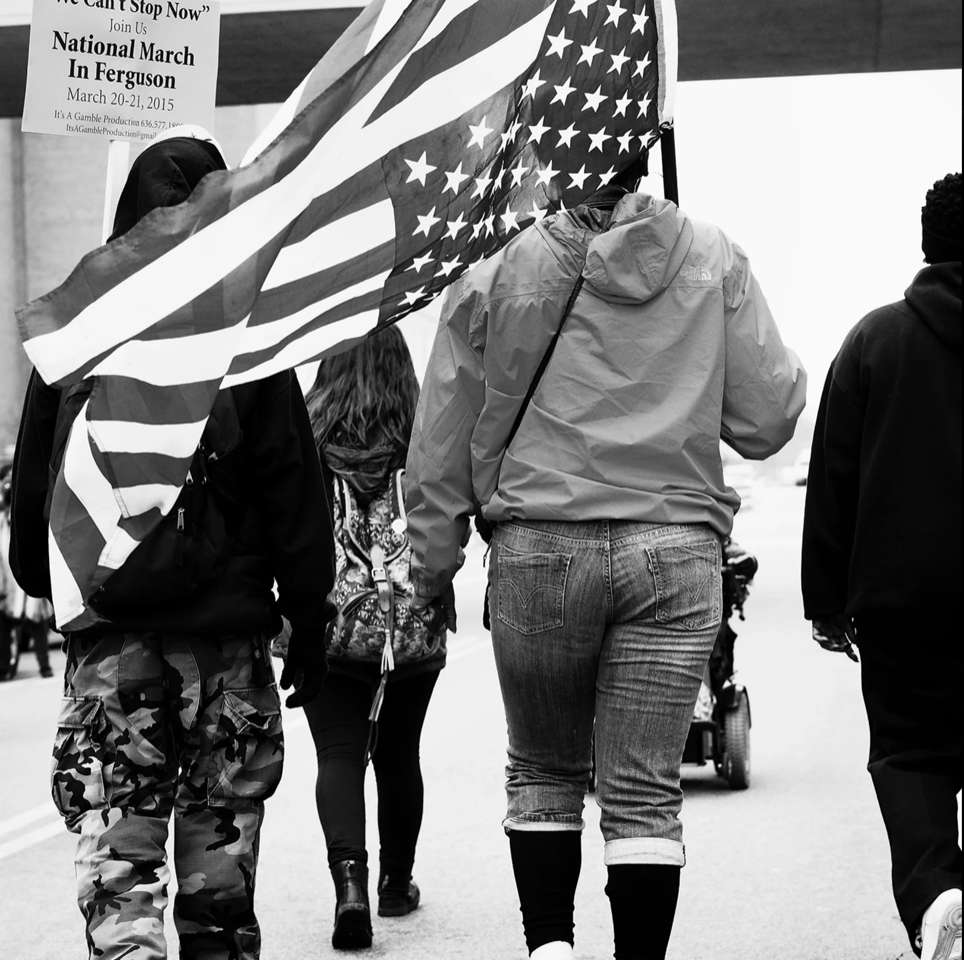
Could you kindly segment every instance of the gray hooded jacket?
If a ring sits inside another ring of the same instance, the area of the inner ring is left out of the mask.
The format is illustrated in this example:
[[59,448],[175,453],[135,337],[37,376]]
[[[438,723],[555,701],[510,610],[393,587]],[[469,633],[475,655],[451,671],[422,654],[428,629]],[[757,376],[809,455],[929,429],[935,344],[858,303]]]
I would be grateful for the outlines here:
[[[628,520],[674,524],[709,524],[722,536],[729,534],[740,497],[724,483],[719,446],[721,438],[746,458],[763,460],[789,441],[806,399],[806,375],[794,353],[785,348],[745,254],[717,228],[690,220],[673,203],[638,194],[625,196],[610,215],[584,208],[545,219],[455,284],[446,301],[421,396],[408,461],[406,499],[416,588],[428,597],[441,593],[457,570],[460,545],[467,539],[469,518],[479,510],[493,524],[511,519],[565,521]],[[513,421],[581,271],[586,281],[543,378],[508,452],[505,446]]]

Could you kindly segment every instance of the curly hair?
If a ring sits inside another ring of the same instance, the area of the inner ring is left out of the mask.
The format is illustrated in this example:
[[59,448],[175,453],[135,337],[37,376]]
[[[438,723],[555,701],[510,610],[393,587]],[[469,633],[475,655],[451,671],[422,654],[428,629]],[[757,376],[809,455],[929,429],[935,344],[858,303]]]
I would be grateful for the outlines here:
[[419,393],[419,386],[410,352],[402,334],[396,327],[390,327],[366,338],[352,349],[322,361],[313,387],[307,400],[315,441],[320,453],[328,443],[361,450],[387,443],[407,451],[410,440]]
[[962,259],[962,173],[951,173],[940,180],[928,191],[922,212],[923,246],[926,261],[931,264]]

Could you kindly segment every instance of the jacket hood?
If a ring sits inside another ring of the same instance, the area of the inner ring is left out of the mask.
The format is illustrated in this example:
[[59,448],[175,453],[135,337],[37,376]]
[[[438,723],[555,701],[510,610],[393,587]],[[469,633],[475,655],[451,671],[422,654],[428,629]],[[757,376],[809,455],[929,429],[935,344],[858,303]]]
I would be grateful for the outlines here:
[[927,267],[919,273],[905,294],[905,299],[913,311],[947,348],[958,354],[962,352],[962,285],[962,262],[944,262]]
[[383,441],[365,449],[326,443],[321,452],[326,465],[332,472],[346,481],[365,499],[370,499],[384,489],[393,471],[404,467],[407,454],[407,450],[387,441]]
[[217,143],[200,128],[175,128],[153,143],[135,160],[120,197],[109,241],[115,240],[126,233],[145,216],[158,207],[175,206],[185,201],[205,176],[212,172],[226,169],[226,164]]
[[622,198],[615,207],[609,229],[592,240],[589,245],[584,273],[585,281],[606,299],[617,302],[644,303],[662,293],[676,278],[693,243],[693,227],[672,201],[654,198],[645,194],[629,194]]

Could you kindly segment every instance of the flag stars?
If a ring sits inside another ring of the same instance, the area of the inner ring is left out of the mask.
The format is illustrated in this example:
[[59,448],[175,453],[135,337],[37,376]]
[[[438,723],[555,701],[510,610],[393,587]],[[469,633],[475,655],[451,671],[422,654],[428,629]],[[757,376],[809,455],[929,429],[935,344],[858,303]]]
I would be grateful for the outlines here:
[[414,258],[411,269],[420,274],[425,267],[425,266],[434,260],[434,256],[431,254]]
[[631,143],[634,137],[633,133],[630,131],[616,138],[619,145],[619,156],[624,152],[630,152],[631,148]]
[[470,147],[474,145],[484,149],[485,145],[485,139],[495,130],[486,125],[487,117],[483,117],[480,123],[476,125],[469,124],[469,128],[472,135],[468,145]]
[[584,108],[586,110],[590,109],[597,113],[602,103],[609,98],[601,93],[601,84],[595,93],[586,94],[586,104]]
[[580,171],[575,173],[570,174],[570,185],[580,190],[584,189],[585,181],[593,174],[586,170],[585,164],[583,164]]
[[529,127],[530,132],[529,143],[541,143],[542,139],[551,128],[543,122],[545,118],[541,118],[533,125]]
[[517,212],[508,209],[500,218],[507,233],[519,229],[518,216],[519,216]]
[[532,209],[527,213],[538,223],[542,222],[548,214],[548,209],[539,207],[537,204],[533,203]]
[[417,215],[419,226],[412,236],[422,234],[427,238],[434,226],[441,221],[440,217],[436,216],[437,207],[433,207],[430,212],[423,216]]
[[613,139],[612,135],[607,134],[604,127],[594,134],[589,134],[589,138],[591,142],[590,150],[589,153],[597,150],[601,152],[604,150],[604,145],[608,140]]
[[487,237],[494,235],[495,231],[495,225],[496,215],[493,213],[484,220],[485,233]]
[[615,102],[615,116],[620,117],[626,117],[629,106],[634,102],[628,95],[625,95]]
[[444,261],[440,261],[440,268],[436,276],[448,278],[462,266],[462,262],[460,257],[456,257],[452,260]]
[[620,20],[627,12],[617,0],[617,2],[607,5],[608,17],[604,25],[608,25],[612,24],[618,26]]
[[426,186],[426,179],[429,174],[438,168],[427,163],[427,154],[424,150],[420,159],[416,161],[405,159],[406,164],[410,167],[410,173],[405,183],[411,183],[417,181],[424,187]]
[[459,234],[469,225],[464,213],[460,213],[457,219],[447,222],[447,231],[449,239],[456,240]]
[[635,75],[645,79],[645,71],[650,66],[651,62],[649,53],[647,52],[643,60],[636,61]]
[[578,62],[577,66],[585,62],[591,67],[596,57],[600,54],[604,52],[603,48],[596,46],[594,42],[591,42],[590,45],[580,45],[582,53]]
[[501,147],[502,151],[506,151],[510,145],[514,142],[516,137],[523,126],[520,122],[516,121],[501,135]]
[[580,133],[573,123],[567,128],[559,131],[559,146],[565,145],[567,148],[571,147],[572,141]]
[[513,185],[517,187],[521,185],[526,173],[532,168],[525,164],[520,160],[519,164],[512,170],[506,173],[512,177]]
[[645,34],[645,29],[649,19],[649,14],[645,11],[638,14],[634,13],[633,18],[635,22],[633,30],[633,33],[638,32],[641,36]]
[[553,179],[559,175],[560,171],[557,170],[550,164],[536,173],[537,180],[543,185],[548,187]]
[[475,178],[475,191],[473,195],[473,199],[481,197],[489,190],[493,181],[493,177],[486,177],[484,176]]
[[621,53],[615,54],[610,54],[612,65],[607,73],[614,73],[620,75],[627,62],[632,58],[626,55],[626,48],[624,47]]
[[609,171],[600,175],[601,183],[602,186],[608,186],[617,174],[616,166],[612,166]]
[[551,46],[546,56],[558,55],[560,59],[564,59],[565,50],[574,42],[567,37],[564,30],[561,30],[559,34],[555,36],[549,35],[547,37]]
[[643,117],[647,116],[652,102],[651,98],[649,96],[638,102],[639,112],[639,116]]
[[578,13],[584,14],[589,19],[589,8],[598,0],[574,0],[573,5],[570,11],[570,15]]
[[556,95],[552,100],[550,105],[554,104],[558,102],[565,105],[569,97],[578,89],[571,84],[571,78],[569,78],[560,85],[555,86]]
[[446,180],[446,185],[445,190],[450,191],[457,196],[463,182],[469,178],[469,175],[463,173],[463,165],[461,162],[454,171],[448,171],[444,173]]
[[426,298],[426,287],[424,286],[417,290],[404,293],[404,301],[407,306],[415,306],[420,301]]
[[526,97],[535,97],[538,90],[548,82],[541,79],[541,71],[537,71],[535,75],[528,80],[524,85],[523,90],[523,99]]

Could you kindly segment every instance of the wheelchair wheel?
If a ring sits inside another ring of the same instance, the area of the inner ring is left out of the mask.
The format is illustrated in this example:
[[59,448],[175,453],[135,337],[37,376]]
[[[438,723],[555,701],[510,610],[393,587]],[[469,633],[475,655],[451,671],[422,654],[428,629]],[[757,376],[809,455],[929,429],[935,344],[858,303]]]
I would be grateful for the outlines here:
[[744,790],[750,787],[751,771],[750,730],[751,726],[749,703],[745,694],[743,694],[736,709],[726,712],[724,719],[725,749],[722,757],[721,774],[733,790]]

